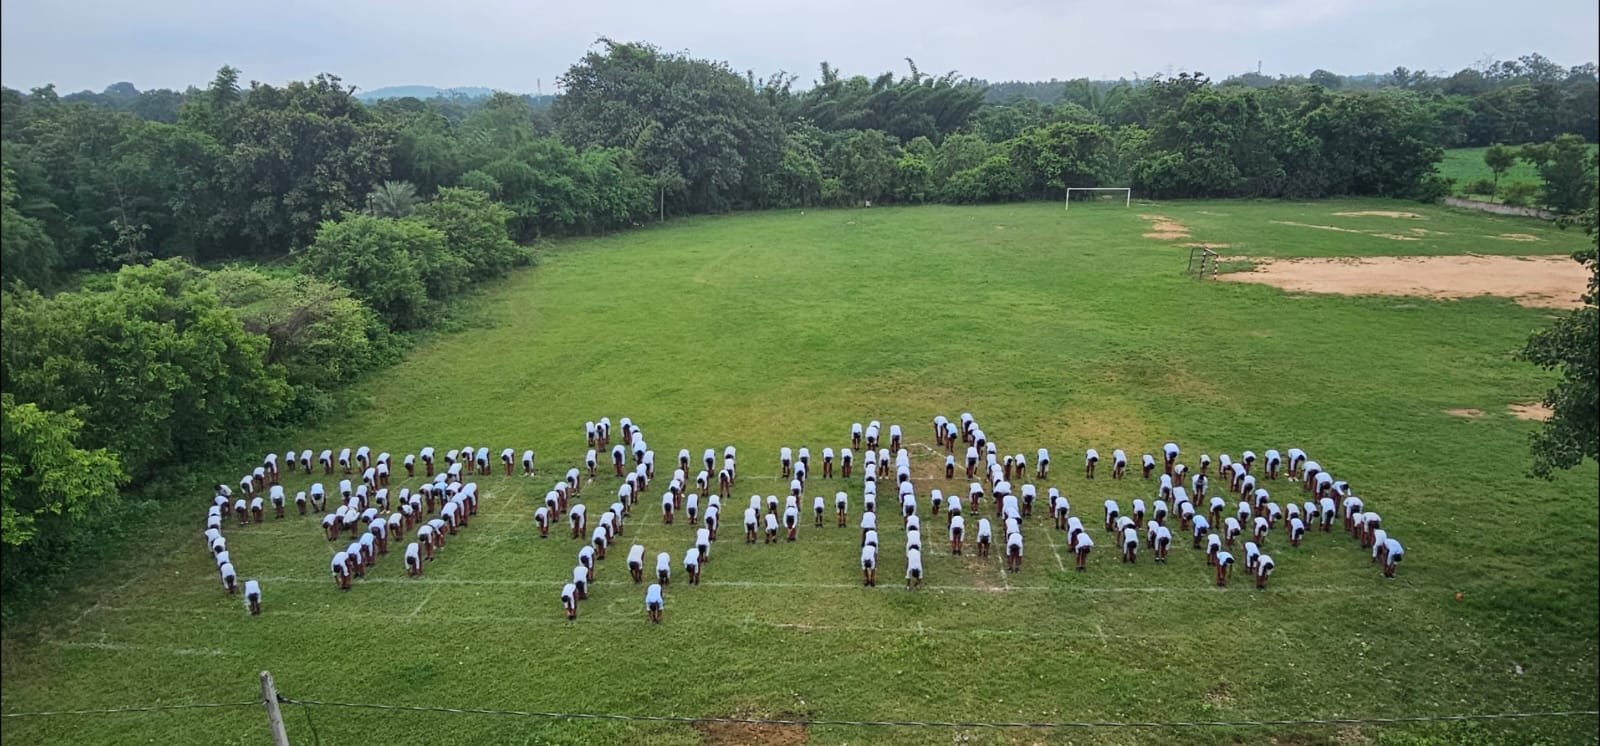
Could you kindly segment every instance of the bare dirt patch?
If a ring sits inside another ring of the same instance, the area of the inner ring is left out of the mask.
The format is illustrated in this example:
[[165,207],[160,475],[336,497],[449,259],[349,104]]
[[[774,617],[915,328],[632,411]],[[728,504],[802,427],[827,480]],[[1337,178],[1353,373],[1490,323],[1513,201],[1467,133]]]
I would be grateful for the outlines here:
[[1525,403],[1515,403],[1508,406],[1508,410],[1519,419],[1537,421],[1547,421],[1553,417],[1553,411],[1541,402],[1529,402]]
[[1190,234],[1187,228],[1169,217],[1156,214],[1140,214],[1140,218],[1150,223],[1149,232],[1144,233],[1142,237],[1160,240],[1174,240],[1188,238]]
[[1185,247],[1194,248],[1201,248],[1214,250],[1231,248],[1231,244],[1223,243],[1203,243],[1188,243],[1184,244]]
[[1387,211],[1377,210],[1375,211],[1361,211],[1339,212],[1333,213],[1333,215],[1343,217],[1381,217],[1399,219],[1425,219],[1422,215],[1416,213],[1400,211]]
[[1510,298],[1525,307],[1579,309],[1588,278],[1583,266],[1564,256],[1440,256],[1436,257],[1375,257],[1320,259],[1257,260],[1253,271],[1221,275],[1224,281],[1264,283],[1290,291],[1359,295],[1421,296],[1436,299],[1457,299],[1487,295]]
[[[786,725],[743,723],[702,722],[695,725],[702,737],[703,743],[713,746],[742,746],[746,744],[775,744],[779,746],[795,746],[807,743],[809,736],[806,728],[801,725]],[[740,714],[733,717],[753,717],[745,714]]]
[[1485,236],[1488,238],[1518,242],[1536,242],[1542,240],[1538,237],[1530,234],[1512,233],[1506,233],[1492,236]]
[[1481,410],[1473,408],[1456,408],[1445,410],[1445,413],[1453,416],[1474,419],[1483,417],[1485,413]]

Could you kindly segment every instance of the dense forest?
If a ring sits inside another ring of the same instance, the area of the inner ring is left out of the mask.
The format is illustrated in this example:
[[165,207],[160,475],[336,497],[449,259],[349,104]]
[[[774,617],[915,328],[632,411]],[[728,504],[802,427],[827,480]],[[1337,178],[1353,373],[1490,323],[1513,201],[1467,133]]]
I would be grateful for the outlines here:
[[44,556],[60,556],[107,524],[127,487],[152,484],[167,470],[244,446],[266,430],[328,412],[335,390],[398,354],[412,334],[446,320],[448,302],[473,285],[535,260],[543,238],[619,230],[679,215],[765,208],[1060,199],[1067,186],[1130,186],[1143,196],[1305,198],[1352,194],[1436,200],[1450,188],[1433,170],[1444,147],[1499,143],[1518,145],[1568,186],[1545,201],[1564,212],[1587,207],[1593,187],[1599,86],[1595,64],[1563,69],[1536,54],[1439,78],[1399,69],[1389,76],[1346,79],[1321,70],[1303,78],[1234,77],[1217,84],[1199,72],[1120,82],[985,83],[955,74],[925,74],[909,59],[905,74],[847,75],[824,62],[811,86],[799,90],[796,76],[740,74],[727,64],[604,39],[562,76],[559,96],[392,98],[365,103],[332,74],[279,85],[243,81],[240,71],[224,66],[203,89],[142,91],[124,82],[97,93],[0,90],[0,168],[3,172],[0,373],[3,402],[3,581],[11,594],[39,578]]

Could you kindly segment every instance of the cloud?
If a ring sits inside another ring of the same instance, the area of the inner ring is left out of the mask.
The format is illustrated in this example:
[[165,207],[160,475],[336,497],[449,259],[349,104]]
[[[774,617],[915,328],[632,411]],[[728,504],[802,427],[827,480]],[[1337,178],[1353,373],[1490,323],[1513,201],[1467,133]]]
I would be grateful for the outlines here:
[[123,79],[145,88],[202,84],[224,63],[240,67],[247,78],[276,83],[330,71],[365,89],[397,84],[482,85],[517,91],[554,90],[555,79],[599,37],[649,41],[668,50],[728,61],[737,70],[796,72],[807,85],[824,59],[852,75],[903,69],[906,56],[930,72],[952,70],[992,80],[1130,76],[1197,68],[1218,77],[1263,66],[1265,73],[1303,73],[1319,67],[1346,73],[1385,71],[1401,64],[1416,69],[1455,70],[1490,54],[1504,58],[1537,51],[1565,65],[1594,59],[1600,15],[1595,3],[1527,0],[1513,13],[1487,0],[1384,2],[1377,0],[1148,0],[1134,4],[1100,0],[926,0],[916,3],[876,3],[857,0],[732,0],[515,2],[511,0],[360,0],[221,3],[197,0],[149,0],[136,6],[108,0],[59,0],[0,5],[0,57],[5,85],[26,88],[54,81],[61,90],[96,89]]

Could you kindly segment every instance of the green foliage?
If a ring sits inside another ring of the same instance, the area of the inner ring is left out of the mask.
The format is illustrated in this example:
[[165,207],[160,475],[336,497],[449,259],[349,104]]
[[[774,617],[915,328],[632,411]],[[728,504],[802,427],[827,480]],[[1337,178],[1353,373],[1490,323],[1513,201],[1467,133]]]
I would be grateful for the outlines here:
[[1468,183],[1462,187],[1462,192],[1466,194],[1489,196],[1494,196],[1497,191],[1497,186],[1494,180],[1488,179],[1479,179]]
[[0,390],[52,412],[75,411],[83,422],[80,445],[92,449],[104,448],[119,454],[126,470],[137,479],[178,458],[191,459],[215,453],[272,421],[285,407],[290,391],[281,368],[266,364],[267,339],[247,332],[237,317],[223,305],[203,272],[178,259],[122,268],[109,289],[62,293],[48,299],[31,291],[5,293],[3,315],[5,334],[0,339]]
[[415,186],[410,183],[390,180],[380,185],[367,195],[366,202],[367,213],[376,217],[399,218],[407,217],[416,209],[417,193]]
[[[1483,160],[1493,174],[1493,184],[1497,187],[1500,178],[1516,163],[1516,150],[1499,144],[1493,144],[1485,150]],[[1488,193],[1493,195],[1493,189]]]
[[415,213],[416,219],[442,233],[449,251],[465,260],[470,274],[478,280],[505,275],[512,267],[528,264],[532,259],[531,251],[513,242],[507,234],[507,224],[513,217],[512,212],[479,191],[461,188],[445,188],[432,200],[417,207]]
[[1543,183],[1541,202],[1548,208],[1560,214],[1572,214],[1583,210],[1594,199],[1596,192],[1597,153],[1578,136],[1567,134],[1540,148],[1524,148],[1525,157],[1536,164]]
[[1500,189],[1499,194],[1502,202],[1508,206],[1519,207],[1525,207],[1531,205],[1534,199],[1540,193],[1540,186],[1529,183],[1511,183]]
[[126,479],[116,455],[104,449],[85,449],[78,446],[82,422],[71,412],[50,412],[30,403],[18,404],[11,393],[0,394],[0,438],[6,445],[0,456],[0,539],[6,553],[5,565],[22,560],[17,551],[55,543],[78,521],[114,506],[119,500],[118,488]]
[[389,359],[392,351],[387,330],[379,317],[346,289],[299,274],[276,275],[248,267],[229,267],[212,272],[208,278],[215,286],[221,303],[234,311],[247,331],[263,336],[268,344],[264,360],[267,365],[282,367],[286,382],[295,389],[297,404],[293,410],[303,417],[308,406],[321,407],[333,391]]
[[1597,230],[1597,207],[1592,195],[1589,209],[1572,222],[1582,227],[1592,240],[1590,246],[1573,254],[1573,259],[1583,264],[1590,276],[1583,307],[1560,318],[1548,328],[1535,333],[1520,352],[1522,358],[1542,368],[1559,372],[1562,379],[1543,398],[1543,404],[1551,409],[1552,416],[1532,438],[1533,473],[1547,477],[1557,470],[1572,469],[1585,459],[1600,459],[1600,349],[1600,311],[1596,308],[1600,293],[1600,234]]
[[52,281],[55,269],[59,261],[54,243],[46,233],[40,221],[22,214],[16,207],[17,195],[8,169],[0,173],[0,287],[17,283],[32,287],[46,286]]
[[311,276],[348,288],[377,313],[391,329],[410,330],[424,327],[436,316],[433,300],[448,297],[463,285],[467,261],[448,250],[444,233],[421,222],[348,213],[343,220],[324,222],[312,244],[299,253],[300,268]]

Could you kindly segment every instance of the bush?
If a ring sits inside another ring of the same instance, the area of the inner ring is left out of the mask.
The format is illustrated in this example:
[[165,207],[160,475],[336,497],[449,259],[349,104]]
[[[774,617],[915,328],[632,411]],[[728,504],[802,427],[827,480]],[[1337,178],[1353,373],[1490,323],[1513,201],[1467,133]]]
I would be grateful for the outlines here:
[[1503,203],[1509,206],[1522,207],[1528,206],[1540,192],[1540,186],[1530,183],[1512,183],[1499,192]]
[[1496,195],[1497,187],[1495,182],[1489,179],[1479,179],[1467,183],[1462,189],[1463,193],[1471,195],[1492,196]]
[[313,243],[301,252],[301,268],[309,275],[344,286],[378,313],[391,329],[404,330],[423,328],[434,318],[432,299],[448,297],[460,287],[467,262],[447,250],[444,233],[415,220],[400,220],[349,213],[342,221],[327,221],[321,226]]
[[1438,203],[1453,193],[1455,181],[1437,174],[1430,174],[1420,179],[1412,190],[1410,196],[1420,202],[1427,203]]

